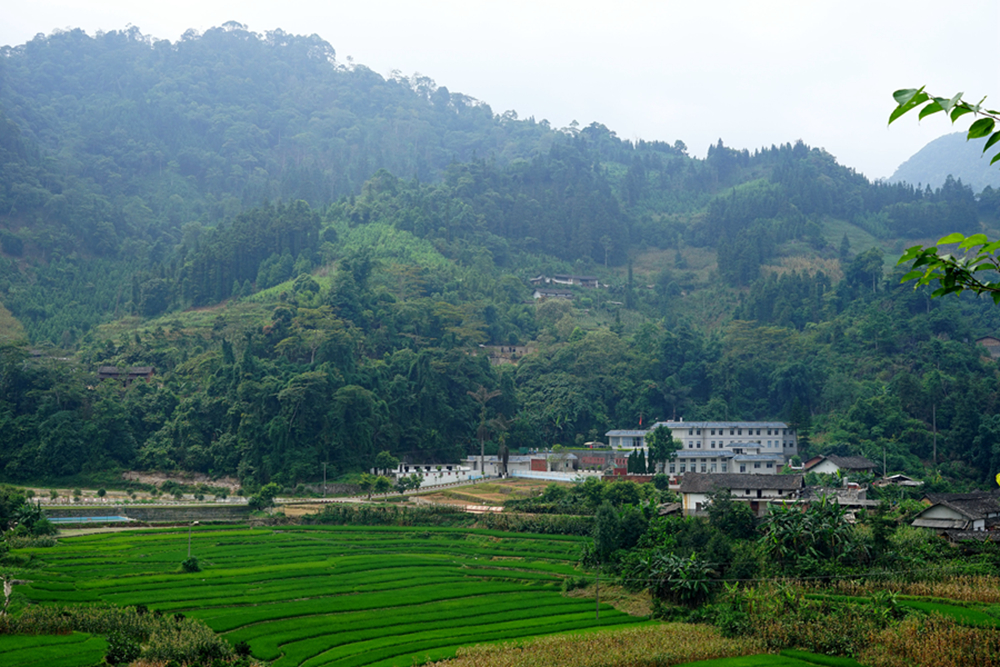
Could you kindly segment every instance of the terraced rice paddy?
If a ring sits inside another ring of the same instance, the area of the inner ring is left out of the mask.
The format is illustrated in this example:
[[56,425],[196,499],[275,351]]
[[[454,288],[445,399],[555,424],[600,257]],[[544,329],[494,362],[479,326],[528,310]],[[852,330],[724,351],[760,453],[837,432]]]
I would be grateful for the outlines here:
[[0,663],[6,667],[88,667],[102,662],[108,645],[102,638],[80,633],[74,633],[67,635],[0,635]]
[[146,604],[148,608],[200,618],[234,642],[246,640],[257,658],[275,661],[275,667],[380,666],[403,666],[452,656],[460,645],[514,639],[595,628],[633,625],[642,622],[604,605],[597,621],[593,600],[562,597],[560,588],[562,577],[580,574],[574,567],[582,543],[578,538],[439,528],[297,527],[274,529],[202,527],[193,531],[192,551],[205,569],[197,574],[177,574],[178,565],[187,555],[188,531],[178,529],[93,535],[64,539],[55,547],[32,552],[45,563],[19,591],[33,601],[67,603],[108,602],[120,605]]

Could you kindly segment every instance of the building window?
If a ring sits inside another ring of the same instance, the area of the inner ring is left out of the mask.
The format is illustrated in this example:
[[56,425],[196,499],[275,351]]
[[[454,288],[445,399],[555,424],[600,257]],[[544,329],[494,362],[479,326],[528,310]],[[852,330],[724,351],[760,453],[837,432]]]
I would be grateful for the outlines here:
[[669,466],[669,473],[673,474],[676,472],[675,467],[676,469],[676,465],[673,463],[672,462]]
[[761,429],[757,428],[759,429],[756,429],[756,435],[761,435]]
[[751,493],[751,491],[749,490],[747,490],[745,491],[746,495],[750,495]]
[[685,463],[681,463],[679,467],[679,472],[682,473],[686,472],[686,465]]
[[[740,467],[740,471],[741,473],[745,473],[746,471],[746,466],[745,464],[741,464]],[[749,494],[749,491],[748,492]]]
[[710,466],[710,472],[715,473],[716,471],[716,463],[711,463]]
[[706,472],[706,464],[707,463],[703,462],[701,464],[701,472],[704,473]]
[[760,463],[759,462],[755,462],[754,464],[754,468],[757,469],[761,468],[760,467]]
[[742,430],[741,428],[737,430],[737,435],[742,435]]
[[711,435],[716,435],[715,431],[717,430],[715,429],[711,429]]
[[692,428],[690,429],[689,430],[689,435],[694,435],[694,429]]
[[767,462],[766,464],[766,468],[771,469],[774,467],[773,462]]
[[735,429],[731,428],[730,431],[730,435],[734,435],[735,433]]
[[701,435],[701,429],[700,428],[696,429],[696,435]]
[[713,450],[715,448],[715,444],[716,444],[714,440],[712,442],[711,440],[710,446]]
[[688,446],[689,448],[693,448],[694,444],[694,442],[693,441],[689,441]]
[[727,465],[724,461],[721,465],[721,472],[726,473],[727,471]]

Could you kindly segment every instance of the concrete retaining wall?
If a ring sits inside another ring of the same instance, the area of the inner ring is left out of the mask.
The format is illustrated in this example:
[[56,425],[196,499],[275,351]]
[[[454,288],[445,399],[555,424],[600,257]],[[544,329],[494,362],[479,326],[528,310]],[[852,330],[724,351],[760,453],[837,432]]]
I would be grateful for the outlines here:
[[185,505],[167,506],[145,505],[108,505],[99,507],[46,508],[47,515],[53,517],[124,516],[133,520],[151,522],[220,521],[235,521],[244,520],[249,517],[250,511],[246,504],[230,505]]

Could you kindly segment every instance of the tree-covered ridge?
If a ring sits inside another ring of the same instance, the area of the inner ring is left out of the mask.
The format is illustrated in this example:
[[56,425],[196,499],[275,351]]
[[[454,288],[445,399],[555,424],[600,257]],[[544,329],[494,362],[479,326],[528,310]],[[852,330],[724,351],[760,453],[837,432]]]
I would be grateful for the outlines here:
[[200,35],[190,30],[176,43],[150,38],[134,28],[88,36],[81,29],[38,37],[20,47],[3,47],[0,63],[0,147],[18,159],[5,159],[4,225],[15,230],[36,221],[81,232],[93,253],[113,256],[125,241],[144,241],[158,256],[165,252],[156,242],[177,243],[180,224],[189,220],[221,220],[265,199],[301,199],[317,206],[354,191],[380,167],[401,176],[433,181],[449,163],[492,154],[505,161],[538,153],[555,134],[547,125],[494,115],[488,106],[419,77],[385,79],[364,67],[337,63],[333,48],[316,36],[293,36],[278,30],[259,35],[231,22]]
[[[324,247],[339,258],[330,276],[302,274],[273,294],[240,295],[229,307],[171,315],[99,335],[77,363],[30,357],[24,348],[7,347],[2,375],[3,475],[11,479],[70,475],[122,467],[181,469],[238,476],[248,484],[313,482],[326,462],[332,474],[367,468],[383,449],[421,461],[446,461],[478,450],[477,425],[484,421],[474,394],[482,388],[501,392],[486,405],[488,451],[494,452],[502,439],[516,447],[575,445],[602,438],[604,431],[667,416],[694,419],[787,419],[802,432],[805,451],[885,457],[890,468],[918,474],[941,473],[959,483],[986,481],[995,466],[1000,433],[995,367],[969,341],[999,323],[996,313],[971,299],[940,303],[882,276],[879,253],[863,253],[849,262],[842,280],[792,273],[756,281],[733,320],[712,332],[688,324],[682,296],[637,288],[631,309],[602,290],[580,293],[578,306],[564,300],[530,304],[524,282],[492,261],[464,262],[443,257],[421,267],[401,257],[393,244],[348,249],[352,235],[378,227],[412,239],[412,234],[381,222],[353,227],[339,215],[353,206],[345,200],[328,229],[340,230]],[[90,368],[105,365],[155,365],[157,381],[124,386],[116,379],[97,384]],[[536,349],[515,366],[491,366],[478,345],[531,344]],[[250,210],[243,219],[314,220],[314,212],[304,204]]]

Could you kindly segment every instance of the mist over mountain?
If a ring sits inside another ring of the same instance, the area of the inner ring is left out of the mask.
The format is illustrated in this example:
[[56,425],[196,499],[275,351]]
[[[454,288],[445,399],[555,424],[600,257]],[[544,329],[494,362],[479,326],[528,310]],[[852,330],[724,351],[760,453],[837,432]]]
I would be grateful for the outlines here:
[[977,193],[989,186],[995,189],[1000,188],[1000,171],[996,164],[990,166],[990,161],[1000,150],[1000,145],[993,147],[984,154],[982,141],[967,141],[965,133],[957,132],[937,138],[930,142],[898,167],[888,181],[892,183],[906,183],[937,188],[942,186],[949,175],[969,186]]

